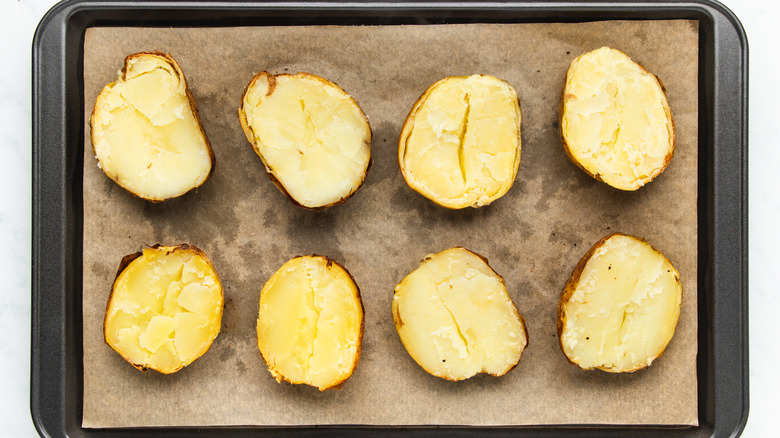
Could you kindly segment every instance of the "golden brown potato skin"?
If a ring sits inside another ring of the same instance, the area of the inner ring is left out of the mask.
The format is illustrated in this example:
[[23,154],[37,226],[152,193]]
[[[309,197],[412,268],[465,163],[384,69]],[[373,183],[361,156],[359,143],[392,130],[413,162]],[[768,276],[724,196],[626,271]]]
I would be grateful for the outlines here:
[[[195,190],[204,184],[212,175],[216,166],[216,161],[214,152],[202,123],[194,96],[191,92],[190,88],[183,71],[171,54],[155,51],[145,51],[128,55],[125,59],[124,64],[120,72],[120,78],[125,81],[128,66],[134,58],[149,55],[157,56],[165,59],[181,76],[181,80],[185,87],[185,92],[193,115],[199,129],[203,136],[208,152],[208,154],[211,165],[209,173],[202,183],[189,190]],[[98,156],[95,147],[96,140],[94,137],[97,105],[94,105],[90,118],[90,139],[93,146],[93,155]],[[136,197],[154,203],[159,203],[172,198],[161,199],[144,197],[135,193],[122,185],[116,179],[110,178],[127,192]],[[106,87],[100,94],[107,92]],[[116,82],[109,84],[110,87]]]
[[[247,84],[242,93],[238,111],[239,121],[245,136],[255,152],[260,158],[264,166],[267,175],[277,189],[293,204],[299,207],[313,211],[322,211],[344,202],[355,194],[362,184],[352,192],[338,200],[329,204],[315,207],[303,205],[292,196],[274,174],[266,160],[260,152],[254,138],[254,133],[250,127],[243,107],[243,103],[246,95],[258,79],[265,77],[269,83],[269,89],[266,95],[270,95],[276,86],[277,82],[277,78],[284,76],[290,77],[295,76],[308,78],[322,82],[325,84],[332,85],[343,91],[343,89],[335,83],[316,75],[304,72],[299,72],[294,75],[288,73],[276,74],[272,74],[266,71],[262,71],[253,77],[251,81]],[[371,156],[363,176],[364,182],[373,163],[373,156]],[[361,107],[357,103],[352,96],[345,92],[344,93],[349,95],[352,101],[366,120],[367,118]],[[370,147],[373,134],[369,123],[369,135],[366,144]]]
[[[107,301],[103,324],[104,342],[135,368],[141,371],[146,372],[149,368],[144,364],[137,364],[120,352],[115,349],[108,343],[107,336],[107,324],[110,306],[116,286],[116,282],[124,270],[136,259],[143,255],[143,251],[139,251],[123,257],[119,264],[111,290]],[[179,251],[190,252],[202,258],[212,270],[216,280],[223,295],[223,303],[224,301],[224,290],[222,287],[221,282],[212,261],[208,257],[202,250],[195,246],[187,244],[180,244],[173,246],[165,246],[160,244],[156,244],[148,248],[155,249],[165,249],[168,254]],[[171,371],[161,370],[154,370],[164,374],[172,374],[180,370],[183,366]]]
[[[564,117],[565,113],[564,108],[567,101],[573,97],[567,93],[568,86],[572,73],[569,67],[561,91],[561,97],[559,107],[558,129],[564,151],[571,161],[588,175],[597,181],[607,183],[602,178],[600,174],[595,173],[588,169],[575,157],[567,140],[564,130]],[[644,183],[645,185],[653,180],[665,170],[673,157],[676,144],[675,126],[673,117],[667,99],[664,102],[664,108],[667,115],[671,131],[671,148],[666,156],[662,165],[654,174],[651,178]],[[643,72],[653,77],[660,86],[663,93],[666,97],[666,90],[660,78],[646,70],[641,64],[634,62]],[[588,52],[576,58],[572,63],[573,64],[584,56],[588,54]],[[611,186],[619,190],[628,191],[632,190]],[[615,49],[611,49],[624,54],[625,53]],[[632,189],[637,191],[638,188]]]
[[[608,240],[615,236],[625,236],[649,244],[645,239],[618,232],[607,235],[594,244],[579,261],[564,286],[559,298],[557,314],[557,334],[560,348],[568,362],[579,367],[580,364],[573,362],[565,352],[563,341],[563,329],[565,321],[564,305],[570,301],[580,281],[581,275],[587,263],[598,249]],[[637,367],[633,369],[622,371],[617,371],[604,368],[599,368],[600,370],[613,373],[626,372],[631,373],[646,368],[648,365]],[[659,358],[663,353],[664,349],[653,359]],[[662,254],[655,248],[650,245],[653,251]],[[679,285],[680,279],[678,275],[676,280]],[[680,307],[682,306],[682,302],[680,302]]]

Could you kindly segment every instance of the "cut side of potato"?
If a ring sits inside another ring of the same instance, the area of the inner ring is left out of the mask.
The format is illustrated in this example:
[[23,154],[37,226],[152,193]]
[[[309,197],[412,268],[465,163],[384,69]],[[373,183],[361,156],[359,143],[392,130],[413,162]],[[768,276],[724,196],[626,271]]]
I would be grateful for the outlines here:
[[321,210],[344,201],[357,191],[364,181],[371,163],[370,147],[372,134],[367,118],[354,99],[337,85],[323,78],[307,73],[273,75],[264,71],[255,76],[245,90],[239,110],[239,118],[245,134],[262,161],[271,180],[293,203],[309,209]]
[[108,303],[104,323],[105,342],[135,367],[143,371],[152,369],[168,375],[191,363],[206,352],[220,331],[224,297],[222,286],[216,271],[208,257],[199,249],[191,245],[163,246],[158,245],[125,257],[122,261]]
[[295,384],[306,384],[317,388],[321,391],[340,386],[350,377],[359,360],[363,329],[364,314],[359,289],[350,275],[342,266],[324,256],[311,255],[294,258],[286,263],[270,278],[261,291],[257,324],[257,336],[259,350],[271,373],[278,382],[286,381]]
[[180,196],[204,183],[213,171],[214,156],[198,115],[194,98],[189,90],[183,73],[177,62],[169,55],[158,53],[137,53],[127,57],[117,81],[105,86],[97,98],[90,120],[93,149],[99,166],[107,176],[131,193],[143,199],[156,202]]
[[503,280],[488,264],[484,258],[464,248],[456,247],[426,257],[419,268],[409,274],[396,286],[392,304],[393,319],[401,341],[412,358],[427,372],[443,379],[455,381],[466,379],[481,372],[500,377],[515,367],[528,342],[525,323],[508,294]]
[[486,75],[474,75],[467,77],[449,77],[432,84],[415,103],[404,124],[399,141],[399,165],[404,178],[411,188],[442,207],[454,209],[487,205],[504,195],[512,187],[520,164],[521,148],[521,112],[518,97],[513,87],[505,81]]
[[643,240],[623,234],[613,234],[598,241],[580,261],[562,291],[558,312],[558,332],[561,348],[570,362],[586,370],[595,368],[610,372],[631,372],[647,367],[662,354],[673,336],[679,316],[682,300],[682,287],[679,274],[666,257]]
[[675,144],[674,127],[671,112],[663,86],[658,78],[633,61],[624,53],[614,49],[604,47],[580,56],[573,61],[568,70],[562,98],[560,127],[564,149],[574,163],[594,178],[620,190],[633,191],[650,182],[664,170],[672,158]]

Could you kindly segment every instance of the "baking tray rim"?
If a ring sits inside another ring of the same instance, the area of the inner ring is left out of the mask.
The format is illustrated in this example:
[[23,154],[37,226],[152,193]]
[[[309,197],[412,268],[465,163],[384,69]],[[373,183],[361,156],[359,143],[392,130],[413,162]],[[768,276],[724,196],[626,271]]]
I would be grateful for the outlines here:
[[[722,4],[704,0],[678,2],[663,0],[636,3],[627,1],[609,2],[494,2],[460,1],[371,2],[131,1],[68,0],[55,5],[40,22],[32,46],[33,119],[32,244],[32,313],[30,405],[33,423],[41,436],[188,436],[197,432],[201,436],[248,435],[259,433],[298,435],[318,432],[325,435],[406,434],[460,436],[464,434],[550,436],[562,434],[581,436],[621,436],[626,433],[638,436],[732,436],[740,434],[747,422],[748,400],[747,265],[747,70],[748,48],[745,32],[736,16]],[[83,57],[83,35],[87,27],[102,25],[153,26],[157,25],[206,26],[262,25],[262,20],[271,17],[304,18],[289,24],[326,24],[346,18],[348,24],[368,20],[413,20],[421,17],[436,22],[598,21],[603,20],[693,18],[700,21],[699,260],[699,327],[699,356],[698,360],[700,426],[582,425],[473,427],[467,426],[382,426],[348,425],[286,427],[230,426],[187,428],[81,429],[82,376],[80,295],[81,271],[81,168],[83,164],[83,84],[80,57],[67,56],[74,50]],[[209,19],[205,14],[219,11],[221,20]],[[497,16],[510,10],[511,17]],[[76,151],[68,151],[75,140]],[[109,18],[122,11],[121,18]]]

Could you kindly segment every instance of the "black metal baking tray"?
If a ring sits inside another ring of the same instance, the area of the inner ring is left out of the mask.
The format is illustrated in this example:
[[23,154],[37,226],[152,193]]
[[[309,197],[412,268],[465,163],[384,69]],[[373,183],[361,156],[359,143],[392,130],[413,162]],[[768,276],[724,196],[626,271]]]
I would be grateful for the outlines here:
[[[34,424],[41,435],[83,437],[144,436],[176,437],[193,436],[346,436],[530,436],[619,437],[625,436],[718,437],[739,435],[745,425],[748,413],[747,158],[747,39],[738,19],[722,5],[702,0],[686,2],[657,1],[533,2],[416,1],[400,2],[109,1],[70,0],[54,6],[40,22],[33,43],[33,173],[31,409]],[[351,426],[88,429],[81,428],[83,386],[82,363],[82,179],[84,126],[83,47],[85,30],[92,26],[259,26],[263,25],[485,23],[544,22],[578,22],[616,19],[693,19],[699,21],[699,59],[698,328],[698,377],[699,427],[599,426],[435,427]]]

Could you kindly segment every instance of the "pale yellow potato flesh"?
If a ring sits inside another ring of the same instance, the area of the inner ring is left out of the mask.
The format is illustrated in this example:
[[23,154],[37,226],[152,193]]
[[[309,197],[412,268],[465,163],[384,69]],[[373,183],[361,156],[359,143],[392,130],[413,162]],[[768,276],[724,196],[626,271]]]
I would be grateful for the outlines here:
[[181,68],[169,55],[140,53],[126,57],[124,68],[116,82],[106,85],[96,100],[91,119],[91,136],[95,155],[99,166],[109,178],[136,196],[152,201],[161,201],[179,196],[203,184],[210,175],[213,164],[213,154],[203,130]]
[[254,78],[245,91],[239,113],[241,123],[248,140],[262,160],[270,177],[284,193],[296,203],[306,208],[320,209],[342,202],[351,195],[363,184],[371,159],[370,149],[371,131],[367,118],[352,97],[334,83],[307,73],[273,75],[262,71]]
[[666,257],[644,241],[628,235],[614,234],[598,242],[581,261],[562,293],[559,309],[559,335],[561,348],[569,360],[583,369],[599,369],[610,372],[631,372],[648,366],[662,353],[673,336],[680,313],[682,298],[682,288],[679,274]]
[[457,247],[427,256],[419,268],[409,274],[396,286],[392,304],[393,319],[400,338],[411,357],[428,373],[447,380],[464,380],[481,372],[500,377],[516,366],[528,341],[524,322],[507,292],[503,279],[492,269],[482,257],[463,248]]
[[342,384],[352,373],[359,359],[363,328],[363,310],[358,288],[351,276],[343,267],[323,256],[304,256],[294,258],[286,263],[270,278],[261,291],[257,324],[257,339],[260,352],[274,378],[278,381],[287,381],[293,384],[305,384],[316,387],[322,391]]
[[571,63],[567,73],[563,97],[561,120],[561,132],[565,150],[573,161],[590,175],[618,189],[628,191],[636,190],[651,181],[663,171],[673,156],[674,146],[674,129],[671,111],[662,85],[656,77],[634,62],[624,53],[614,49],[603,47],[578,57]]
[[457,209],[487,205],[504,195],[512,186],[520,164],[521,148],[521,114],[518,97],[513,87],[505,81],[486,75],[474,75],[467,77],[448,77],[437,82],[427,89],[413,107],[404,124],[399,141],[399,163],[403,176],[411,188],[436,203],[447,208]]
[[176,247],[160,246],[144,249],[143,253],[130,256],[135,258],[121,270],[115,281],[108,304],[104,324],[105,342],[135,367],[142,370],[151,369],[167,374],[175,372],[191,363],[206,352],[220,331],[223,306],[223,290],[218,276],[208,257],[197,248],[185,244]]

